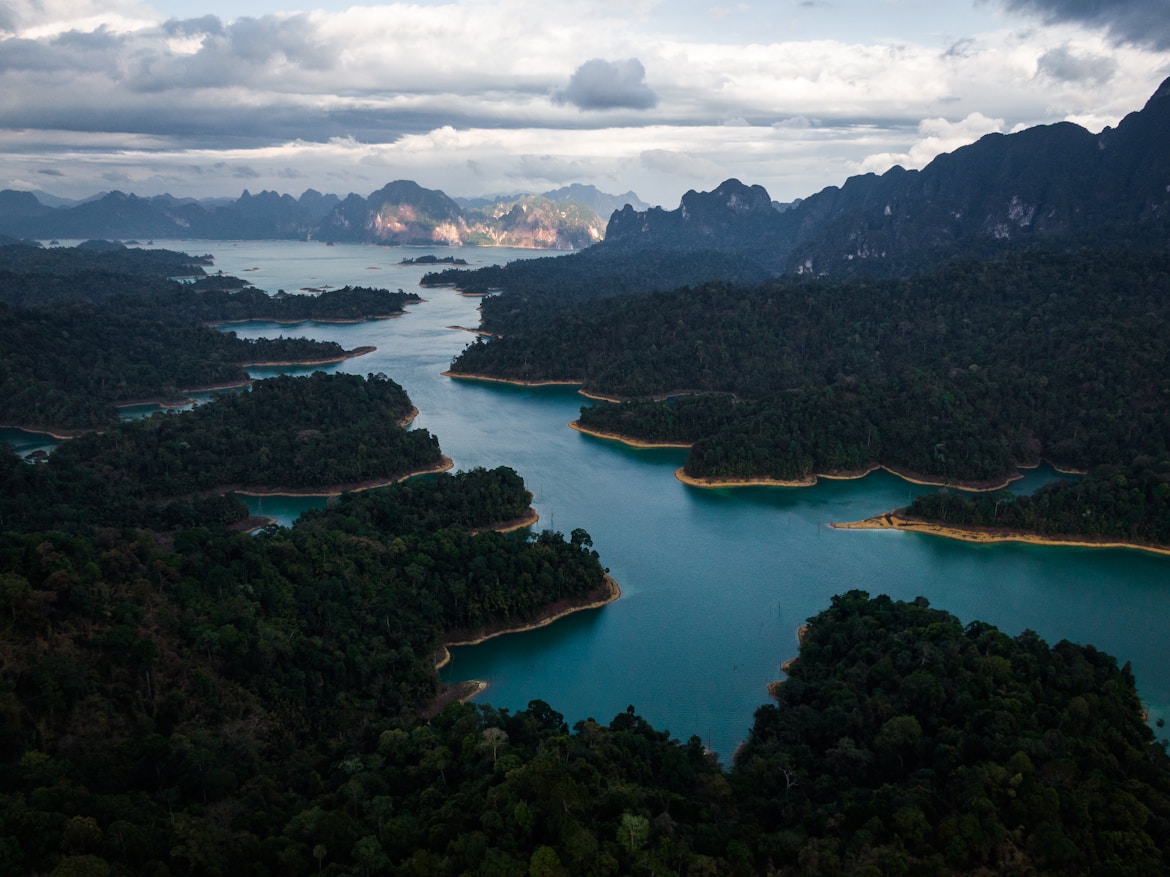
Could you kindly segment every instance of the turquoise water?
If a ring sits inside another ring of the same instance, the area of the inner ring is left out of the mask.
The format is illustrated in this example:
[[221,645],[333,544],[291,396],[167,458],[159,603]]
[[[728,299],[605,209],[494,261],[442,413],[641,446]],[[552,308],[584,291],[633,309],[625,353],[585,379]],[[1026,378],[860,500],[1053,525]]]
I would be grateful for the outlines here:
[[[372,343],[376,352],[326,369],[386,373],[404,386],[421,412],[415,426],[430,429],[459,468],[506,465],[516,468],[534,493],[541,528],[588,530],[602,558],[624,590],[622,599],[598,611],[579,613],[545,628],[454,650],[444,679],[479,678],[490,684],[481,698],[501,707],[524,708],[533,697],[545,700],[572,722],[591,716],[605,723],[631,703],[653,724],[685,739],[697,733],[728,761],[784,661],[796,653],[796,629],[835,595],[853,587],[906,599],[921,595],[967,622],[980,618],[1014,635],[1030,627],[1051,643],[1063,639],[1092,644],[1131,664],[1153,719],[1170,712],[1170,670],[1166,620],[1170,618],[1170,558],[1129,551],[963,543],[908,532],[831,530],[827,523],[863,518],[902,505],[921,489],[886,473],[803,489],[755,488],[704,490],[683,486],[672,475],[685,456],[682,451],[636,450],[568,430],[584,399],[570,388],[523,388],[448,379],[440,374],[472,335],[445,327],[476,325],[476,301],[445,288],[418,291],[427,300],[399,319],[352,325],[234,325],[241,337],[282,334],[336,340],[347,348]],[[358,283],[414,290],[425,269],[394,264],[423,250],[280,242],[158,242],[172,248],[215,253],[217,267],[269,290]],[[460,256],[477,265],[533,256],[531,251],[466,249],[435,252]],[[1029,471],[1022,489],[1032,489],[1057,474],[1044,469]],[[265,497],[266,515],[278,510],[279,500]]]
[[37,451],[51,452],[61,441],[45,434],[33,432],[17,428],[0,428],[0,444],[10,445],[21,457],[26,457]]

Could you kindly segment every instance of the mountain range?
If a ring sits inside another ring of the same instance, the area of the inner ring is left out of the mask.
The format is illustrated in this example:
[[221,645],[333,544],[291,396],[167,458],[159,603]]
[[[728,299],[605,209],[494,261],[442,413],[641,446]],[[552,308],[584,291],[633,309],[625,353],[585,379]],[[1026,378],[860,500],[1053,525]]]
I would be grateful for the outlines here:
[[168,195],[142,197],[117,191],[81,202],[52,207],[31,192],[0,190],[0,235],[24,239],[148,238],[171,239],[311,239],[397,245],[485,245],[577,250],[602,240],[608,215],[625,203],[642,210],[648,206],[632,192],[619,196],[605,194],[590,186],[576,185],[541,194],[523,194],[460,204],[439,190],[426,189],[411,181],[394,181],[365,197],[353,193],[343,198],[309,189],[299,197],[268,191],[252,194],[246,190],[236,201],[183,199]]
[[616,255],[640,250],[739,253],[768,273],[895,273],[950,253],[1060,241],[1166,247],[1170,239],[1170,79],[1166,79],[1141,110],[1127,115],[1118,125],[1096,134],[1069,122],[1035,127],[1011,134],[988,134],[974,143],[938,157],[920,171],[896,167],[881,175],[858,175],[791,205],[774,205],[764,188],[729,179],[709,193],[686,192],[677,210],[623,208],[611,217],[602,247]]
[[181,199],[168,195],[144,198],[117,192],[69,206],[51,207],[29,192],[0,191],[0,234],[20,238],[115,238],[306,239],[403,245],[484,245],[595,250],[594,258],[627,258],[642,252],[715,252],[740,259],[751,274],[902,273],[948,256],[1061,241],[1165,247],[1170,239],[1170,82],[1167,78],[1141,109],[1096,135],[1068,121],[1007,134],[988,134],[974,143],[937,157],[922,170],[892,169],[881,175],[859,175],[790,204],[776,204],[763,187],[729,179],[710,192],[687,191],[674,211],[646,205],[633,193],[607,195],[590,186],[575,185],[542,194],[460,201],[406,179],[392,182],[366,197],[326,195],[309,188],[299,198],[266,191],[227,202]]

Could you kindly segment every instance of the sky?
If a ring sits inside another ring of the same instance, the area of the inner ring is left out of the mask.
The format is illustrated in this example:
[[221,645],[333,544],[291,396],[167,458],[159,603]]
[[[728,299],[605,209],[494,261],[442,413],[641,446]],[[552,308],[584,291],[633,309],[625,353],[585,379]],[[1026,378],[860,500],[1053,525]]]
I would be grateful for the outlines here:
[[921,166],[983,135],[1068,120],[1096,132],[1140,108],[1170,72],[1170,0],[574,0],[438,0],[370,5],[318,0],[0,0],[0,186],[79,199],[115,189],[144,196],[238,197],[244,189],[367,195],[393,180],[409,179],[459,198],[546,191],[579,182],[673,209],[687,190],[709,191],[728,178],[764,186],[778,202],[801,198],[860,173]]

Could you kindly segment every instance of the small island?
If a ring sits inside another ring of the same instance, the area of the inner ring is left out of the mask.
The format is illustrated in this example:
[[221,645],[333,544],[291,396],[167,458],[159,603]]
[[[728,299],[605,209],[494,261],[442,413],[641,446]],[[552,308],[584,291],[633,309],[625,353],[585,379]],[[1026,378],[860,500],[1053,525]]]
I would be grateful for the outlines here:
[[441,257],[431,254],[421,256],[402,259],[398,264],[402,266],[419,265],[432,265],[443,264],[459,266],[467,266],[468,262],[463,258],[451,256],[445,256]]
[[1077,479],[1051,482],[1030,495],[1018,496],[1002,491],[967,496],[946,490],[918,497],[908,506],[858,521],[831,524],[839,529],[898,529],[981,543],[1008,542],[1099,548],[1126,548],[1170,555],[1170,460],[1142,456],[1128,466],[1098,466]]

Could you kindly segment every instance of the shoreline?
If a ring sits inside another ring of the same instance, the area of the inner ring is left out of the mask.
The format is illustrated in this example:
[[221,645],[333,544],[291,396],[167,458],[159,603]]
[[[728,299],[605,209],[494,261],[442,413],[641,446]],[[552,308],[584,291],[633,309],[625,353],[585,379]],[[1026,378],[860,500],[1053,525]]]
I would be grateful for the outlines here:
[[572,421],[568,423],[568,427],[580,433],[604,440],[615,441],[633,448],[642,449],[688,449],[693,445],[684,443],[659,443],[647,442],[613,433],[607,433],[596,431],[580,425],[579,421]]
[[[398,318],[409,312],[405,309],[396,313],[377,315],[377,314],[354,318],[329,318],[321,317],[287,318],[281,319],[269,317],[253,317],[212,321],[205,324],[211,327],[238,325],[250,323],[267,323],[283,326],[295,326],[307,323],[315,323],[335,325],[344,325]],[[411,304],[419,303],[412,300]]]
[[[620,585],[606,572],[601,587],[586,595],[585,602],[556,601],[541,611],[534,620],[517,625],[489,628],[470,639],[444,639],[434,654],[434,665],[436,673],[452,661],[450,648],[475,645],[496,637],[538,629],[574,613],[601,608],[619,599],[622,594]],[[464,702],[488,688],[488,683],[482,680],[465,680],[442,686],[439,693],[423,712],[424,716],[434,715],[448,703],[457,701]],[[463,633],[453,632],[447,636],[462,637]]]
[[996,481],[971,482],[931,480],[926,476],[880,464],[875,464],[863,470],[812,473],[804,480],[782,480],[763,477],[747,479],[698,478],[686,474],[682,466],[675,473],[675,478],[686,485],[703,488],[728,488],[758,486],[787,487],[814,487],[819,479],[836,480],[859,480],[878,470],[883,470],[909,483],[925,486],[950,488],[971,492],[992,492],[1004,489],[1025,476],[1017,473]]
[[829,525],[835,529],[891,529],[920,533],[974,543],[990,544],[1011,542],[1058,547],[1106,548],[1116,548],[1141,551],[1170,556],[1170,546],[1166,546],[1071,536],[1046,536],[1030,532],[977,527],[953,527],[901,516],[896,511],[879,514],[863,520],[851,522],[834,522]]
[[[497,338],[502,337],[492,333],[481,329],[473,328],[457,325],[449,325],[444,328],[452,330],[456,330],[470,333],[486,337]],[[450,376],[455,376],[452,373]]]
[[333,497],[349,492],[359,492],[389,486],[406,481],[417,476],[441,473],[454,468],[454,461],[443,455],[441,462],[430,468],[410,472],[393,478],[377,479],[331,486],[326,488],[306,488],[302,489],[255,487],[236,488],[229,485],[213,488],[208,492],[223,494],[233,493],[248,496],[266,497],[279,496],[320,497]]
[[540,520],[539,515],[534,508],[529,507],[526,513],[518,518],[498,523],[487,527],[475,528],[470,531],[473,535],[486,532],[495,532],[503,534],[515,532],[535,524]]
[[294,366],[306,366],[335,364],[349,359],[368,354],[376,350],[375,346],[366,345],[357,347],[349,351],[345,351],[339,356],[313,360],[253,362],[240,363],[241,369]]
[[471,380],[506,384],[523,387],[564,386],[580,386],[583,381],[563,380],[533,381],[526,381],[500,378],[483,375],[464,373],[459,373],[448,370],[440,374],[445,377],[461,380]]
[[62,441],[67,441],[78,436],[91,432],[100,432],[101,430],[97,428],[60,429],[49,427],[34,427],[0,424],[0,429],[4,429],[18,431],[36,435],[41,435]]

